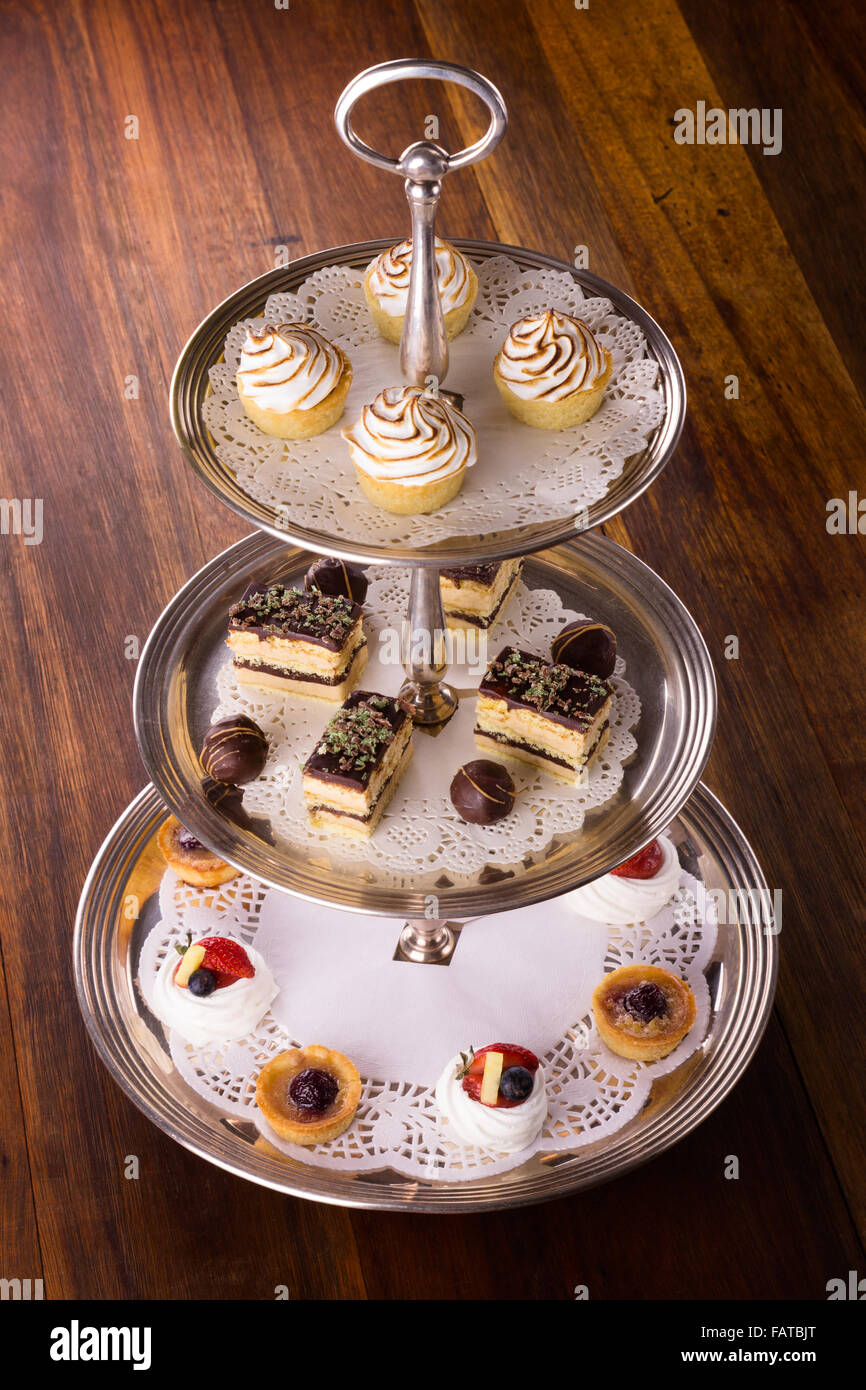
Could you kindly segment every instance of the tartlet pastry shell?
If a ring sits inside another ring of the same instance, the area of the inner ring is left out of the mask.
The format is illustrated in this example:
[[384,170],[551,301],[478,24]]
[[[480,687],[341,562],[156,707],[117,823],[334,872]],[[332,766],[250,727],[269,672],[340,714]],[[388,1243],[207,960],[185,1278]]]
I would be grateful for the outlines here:
[[525,424],[538,428],[551,429],[563,429],[573,427],[588,421],[599,408],[612,372],[612,363],[609,352],[603,348],[607,366],[606,371],[602,378],[589,390],[579,390],[557,401],[527,399],[515,394],[499,374],[500,351],[495,359],[493,373],[495,383],[510,413]]
[[346,400],[352,380],[353,370],[349,359],[339,346],[334,345],[342,360],[343,368],[339,381],[329,394],[321,401],[310,409],[280,412],[265,408],[257,401],[245,395],[240,376],[236,380],[239,397],[247,415],[259,428],[269,435],[285,439],[305,439],[319,435],[336,423],[344,413]]
[[[386,340],[396,344],[400,343],[405,319],[405,315],[392,316],[383,309],[369,283],[372,267],[368,267],[363,282],[365,297],[372,316],[378,330]],[[444,316],[444,322],[447,339],[452,340],[462,332],[467,323],[477,295],[478,283],[477,277],[470,264],[468,267],[470,291],[465,302],[446,312]]]
[[442,507],[460,492],[465,477],[466,467],[461,467],[445,478],[435,482],[416,485],[406,485],[372,477],[356,464],[355,468],[361,488],[368,500],[392,513],[405,515],[424,514],[432,513]]
[[[320,1045],[311,1045],[301,1049],[291,1049],[274,1057],[264,1065],[257,1080],[256,1091],[257,1104],[268,1124],[283,1139],[299,1145],[310,1146],[331,1140],[345,1131],[353,1121],[361,1096],[361,1078],[353,1062],[341,1053]],[[288,1087],[293,1077],[307,1068],[314,1068],[328,1072],[339,1083],[337,1098],[324,1117],[302,1118],[303,1113],[293,1106],[288,1097]]]
[[160,828],[157,837],[158,845],[170,869],[184,882],[190,885],[202,887],[216,887],[235,878],[239,871],[207,850],[185,850],[178,843],[177,836],[182,827],[177,817],[171,816]]
[[[599,1035],[612,1052],[627,1059],[647,1062],[664,1058],[681,1042],[694,1024],[696,1017],[696,1003],[692,991],[682,979],[659,967],[641,964],[633,964],[618,968],[606,976],[593,991],[592,1002],[593,1012]],[[674,1017],[645,1024],[635,1023],[626,1029],[613,1022],[605,1002],[612,992],[623,992],[644,982],[657,984],[674,1003]]]

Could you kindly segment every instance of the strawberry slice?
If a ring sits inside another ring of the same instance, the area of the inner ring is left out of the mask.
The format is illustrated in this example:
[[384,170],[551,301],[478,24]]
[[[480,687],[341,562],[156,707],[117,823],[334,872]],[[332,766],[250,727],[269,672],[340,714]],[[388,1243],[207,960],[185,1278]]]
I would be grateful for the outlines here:
[[197,944],[206,949],[202,967],[212,971],[216,976],[216,989],[224,988],[241,978],[253,978],[256,972],[243,946],[231,939],[220,937],[207,937],[200,940]]
[[653,840],[651,843],[624,863],[611,871],[614,876],[644,880],[654,877],[658,872],[664,861],[664,852],[659,840]]
[[[473,1099],[480,1103],[481,1091],[486,1055],[491,1052],[499,1052],[503,1054],[503,1073],[511,1067],[518,1066],[526,1068],[533,1076],[539,1065],[539,1060],[535,1054],[519,1045],[510,1043],[495,1043],[486,1046],[471,1055],[468,1066],[462,1076],[462,1089]],[[524,1101],[507,1100],[500,1092],[492,1108],[513,1108]]]

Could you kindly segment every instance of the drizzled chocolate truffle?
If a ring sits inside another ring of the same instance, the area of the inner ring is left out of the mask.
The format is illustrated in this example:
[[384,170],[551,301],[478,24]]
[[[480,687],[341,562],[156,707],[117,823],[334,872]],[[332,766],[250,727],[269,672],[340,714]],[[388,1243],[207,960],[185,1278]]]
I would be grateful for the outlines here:
[[506,817],[513,809],[516,796],[515,784],[504,765],[487,759],[477,759],[463,765],[453,779],[450,788],[451,801],[460,816],[471,824],[490,825]]
[[579,620],[565,626],[554,639],[551,648],[552,661],[606,679],[614,672],[617,649],[616,636],[610,628],[600,623]]
[[331,596],[341,596],[359,604],[363,604],[368,590],[368,580],[360,569],[336,558],[330,557],[323,557],[313,563],[306,573],[304,581],[305,591],[316,592]]
[[217,781],[238,785],[250,782],[261,774],[267,760],[268,748],[267,738],[257,724],[246,715],[234,715],[214,723],[207,732],[201,752],[201,762],[205,771]]

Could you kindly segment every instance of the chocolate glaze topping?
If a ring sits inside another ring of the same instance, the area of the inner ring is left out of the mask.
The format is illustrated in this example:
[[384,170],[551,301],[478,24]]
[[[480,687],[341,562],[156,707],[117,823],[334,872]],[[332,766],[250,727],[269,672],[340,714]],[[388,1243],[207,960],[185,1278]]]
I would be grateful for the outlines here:
[[352,786],[363,790],[369,783],[396,735],[411,717],[400,701],[373,692],[353,691],[327,726],[319,742],[305,764],[304,771],[319,780]]
[[269,586],[254,584],[249,586],[242,599],[229,608],[229,631],[249,632],[263,637],[296,638],[337,651],[341,649],[362,612],[361,606],[343,596],[301,591],[276,584]]
[[452,568],[441,569],[440,574],[459,586],[463,582],[473,582],[491,588],[503,562],[491,562]]
[[596,676],[561,665],[553,665],[532,654],[507,645],[490,665],[479,687],[479,694],[494,699],[504,700],[507,704],[536,710],[547,718],[576,730],[586,731],[614,691],[610,683]]

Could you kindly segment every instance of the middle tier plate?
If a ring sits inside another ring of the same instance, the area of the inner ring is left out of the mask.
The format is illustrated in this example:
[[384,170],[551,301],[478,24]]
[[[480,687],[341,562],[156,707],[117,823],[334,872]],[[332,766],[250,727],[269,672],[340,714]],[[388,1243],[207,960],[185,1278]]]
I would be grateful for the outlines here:
[[[216,854],[265,883],[303,897],[360,912],[409,917],[465,918],[539,902],[580,886],[615,867],[664,830],[682,808],[699,781],[711,747],[716,717],[715,681],[708,652],[693,619],[669,587],[636,557],[597,533],[531,557],[523,570],[528,589],[552,591],[562,605],[608,625],[616,633],[628,680],[641,701],[641,718],[634,730],[637,748],[624,764],[622,784],[606,802],[588,811],[579,831],[555,834],[528,854],[522,847],[511,862],[486,863],[470,873],[444,871],[434,852],[420,870],[408,833],[405,864],[387,867],[374,854],[356,853],[349,863],[322,836],[301,847],[274,828],[273,843],[227,818],[205,797],[198,754],[219,700],[217,680],[230,659],[225,643],[228,609],[250,583],[263,578],[301,587],[310,555],[258,532],[237,543],[198,572],[167,606],[153,629],[140,660],[134,699],[136,733],[149,775],[178,819]],[[421,729],[415,732],[416,766],[441,757],[443,744]],[[455,766],[477,755],[470,736],[455,758]],[[322,729],[336,706],[313,701]],[[490,655],[498,649],[494,627]]]

